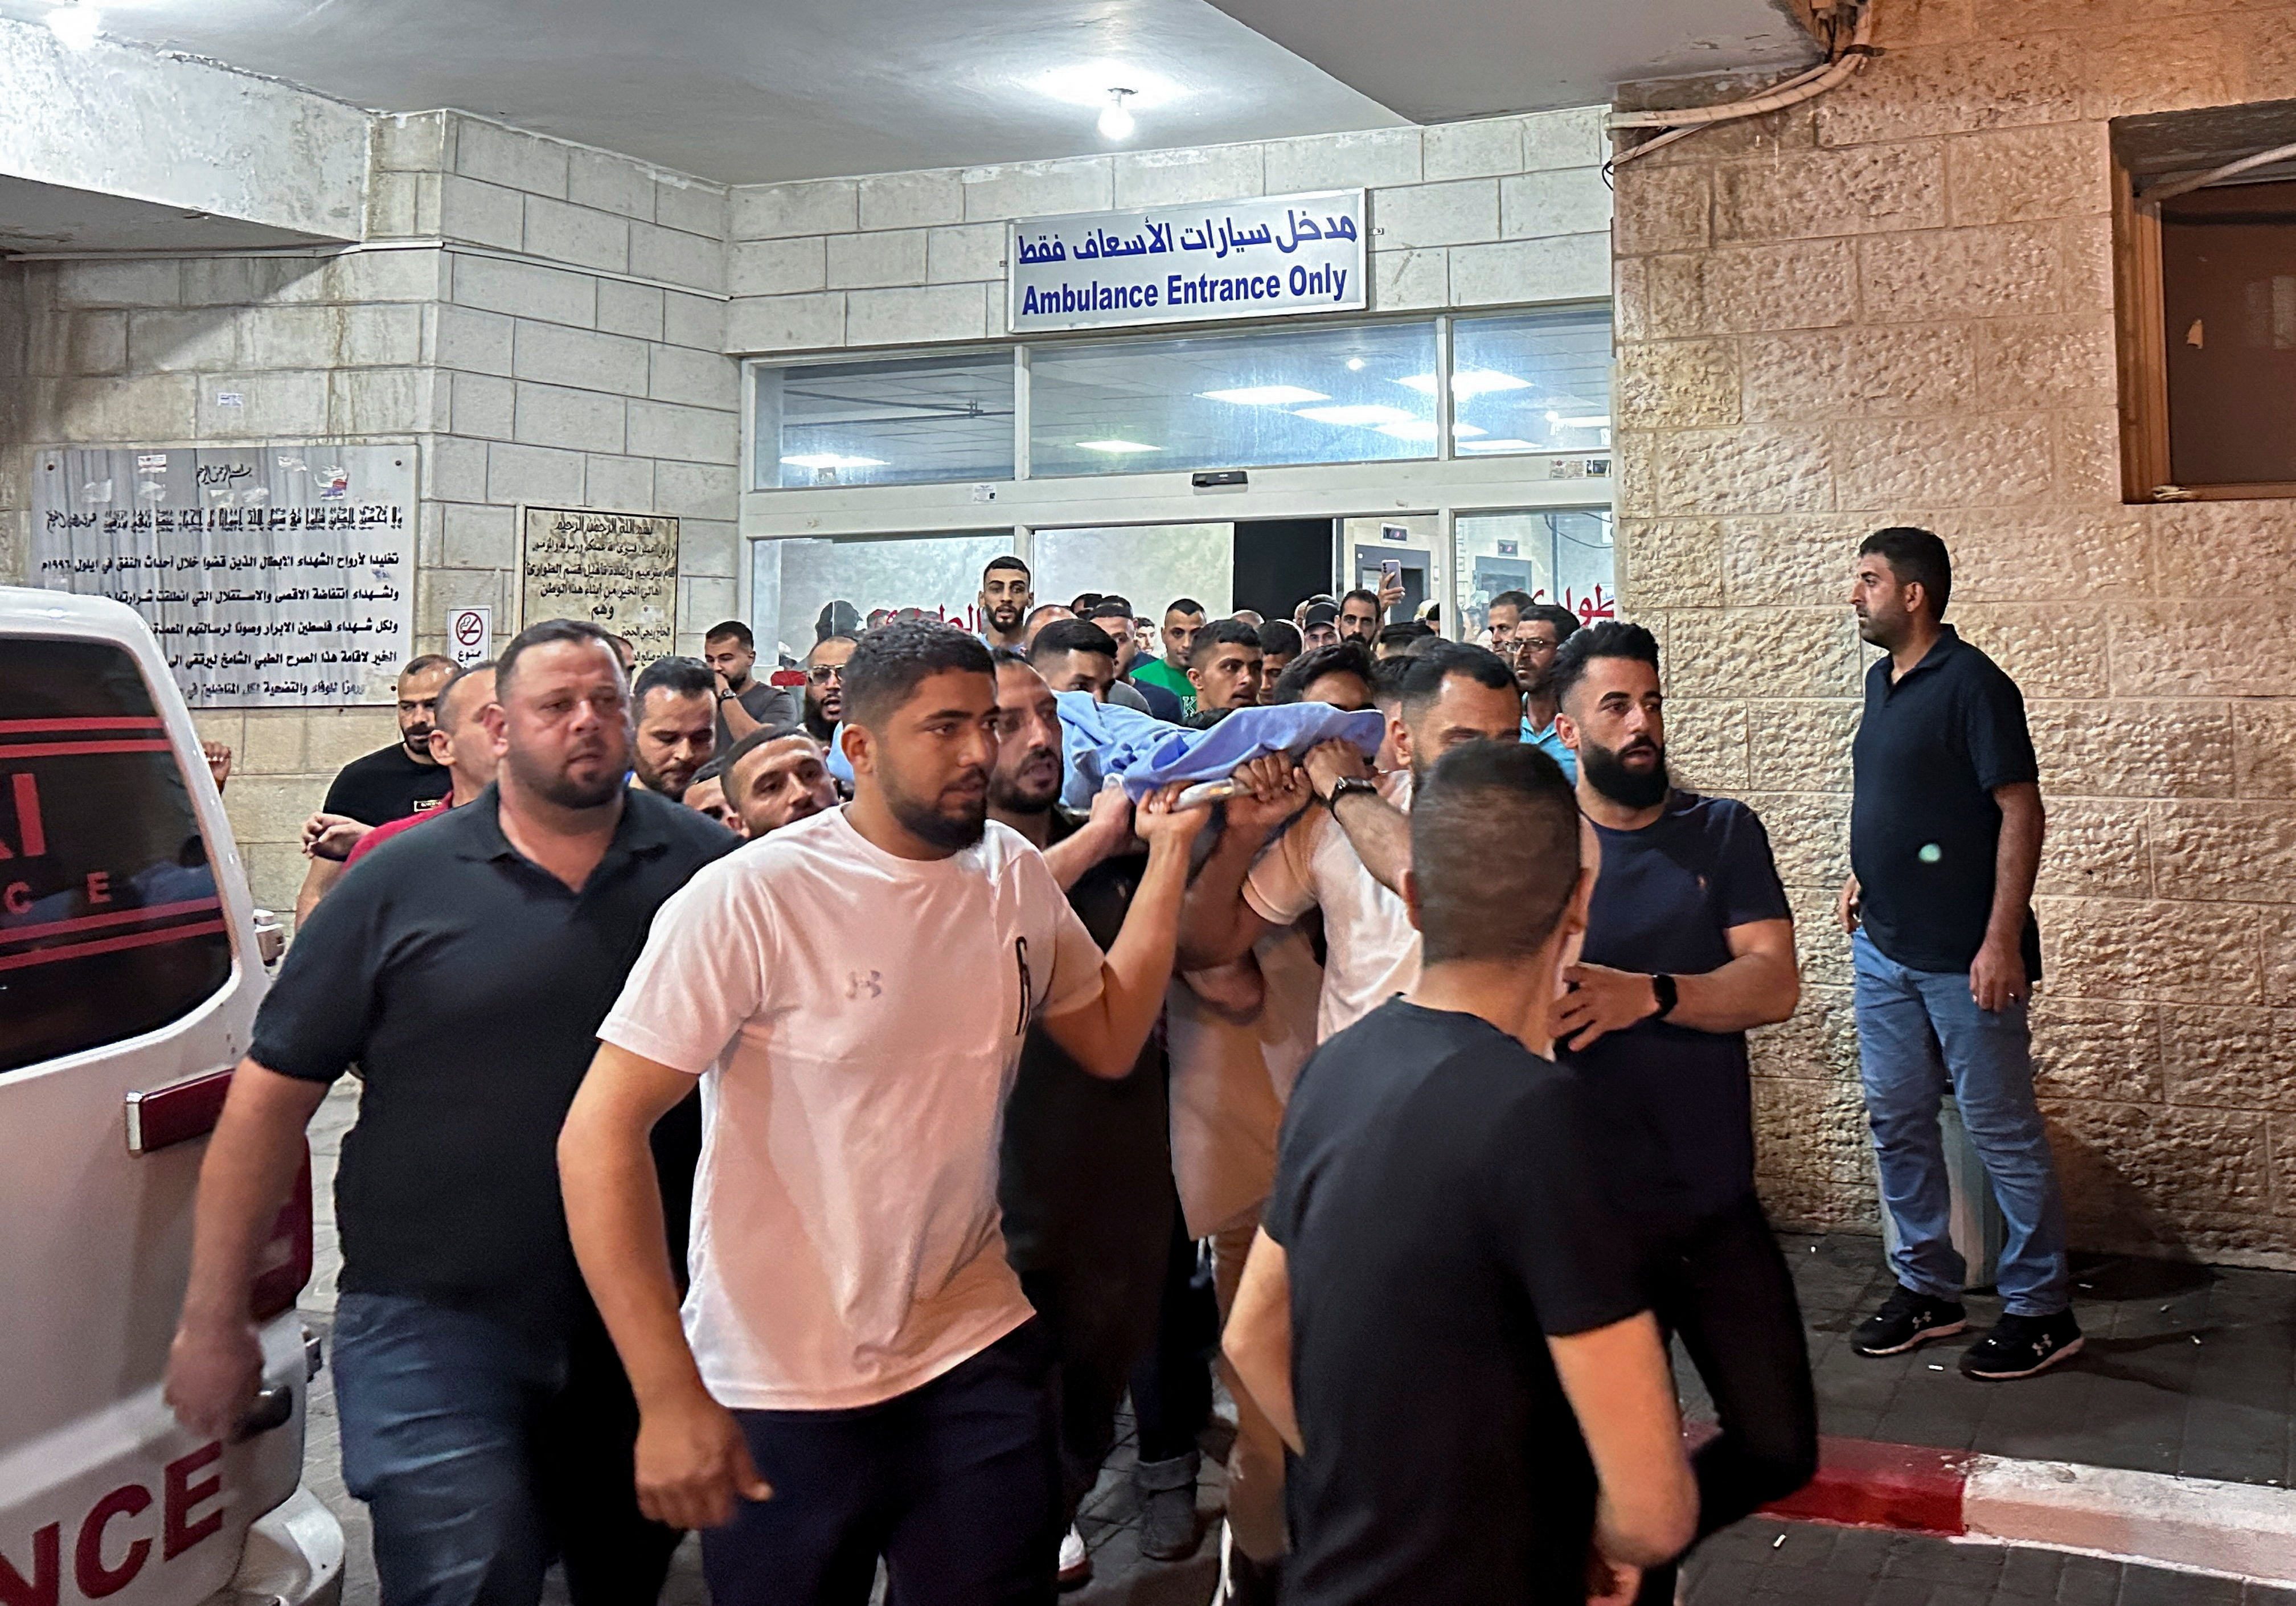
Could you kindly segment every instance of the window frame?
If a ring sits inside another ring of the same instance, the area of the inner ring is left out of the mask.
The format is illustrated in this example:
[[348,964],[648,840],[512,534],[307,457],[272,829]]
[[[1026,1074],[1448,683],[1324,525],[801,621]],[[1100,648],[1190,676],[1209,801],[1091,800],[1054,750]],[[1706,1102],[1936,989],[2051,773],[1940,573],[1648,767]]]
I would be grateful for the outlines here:
[[[1086,347],[1111,348],[1183,339],[1206,340],[1381,326],[1431,324],[1434,334],[1437,438],[1431,455],[1298,463],[1218,464],[1255,473],[1370,466],[1399,469],[1458,462],[1526,462],[1616,457],[1617,446],[1508,453],[1458,453],[1455,434],[1457,409],[1451,389],[1456,327],[1461,321],[1497,320],[1535,313],[1600,312],[1611,320],[1615,352],[1614,305],[1606,298],[1480,307],[1345,315],[1273,326],[1264,324],[1221,324],[1055,335],[889,348],[851,348],[793,356],[754,356],[743,359],[741,392],[744,498],[844,495],[988,484],[1017,486],[1035,481],[1112,480],[1210,471],[1141,469],[1127,473],[1039,475],[1032,463],[1034,358],[1042,350]],[[1009,480],[945,479],[814,487],[762,483],[769,463],[778,469],[778,452],[770,460],[757,436],[757,398],[760,372],[871,363],[1001,355],[1014,364],[1013,474]]]
[[[2117,153],[2112,166],[2115,295],[2114,320],[2120,396],[2119,419],[2123,504],[2150,505],[2185,501],[2241,501],[2296,498],[2296,479],[2185,486],[2171,479],[2165,277],[2160,201],[2146,200],[2138,188],[2138,176]],[[2155,492],[2173,487],[2178,494],[2164,497]]]

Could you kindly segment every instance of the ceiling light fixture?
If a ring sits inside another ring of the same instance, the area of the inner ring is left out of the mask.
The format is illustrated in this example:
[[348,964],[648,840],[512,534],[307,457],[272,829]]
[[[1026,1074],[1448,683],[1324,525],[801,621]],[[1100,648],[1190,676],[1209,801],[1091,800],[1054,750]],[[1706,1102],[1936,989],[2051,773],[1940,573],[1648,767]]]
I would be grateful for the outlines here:
[[1345,366],[1351,372],[1360,372],[1365,367],[1365,359],[1359,356],[1355,356],[1348,358]]
[[829,453],[815,453],[783,456],[780,460],[782,464],[811,470],[840,470],[886,466],[884,460]]
[[1201,398],[1248,406],[1287,405],[1326,401],[1332,398],[1323,393],[1292,385],[1273,384],[1224,389],[1198,393]]
[[94,6],[84,4],[71,4],[58,6],[45,18],[48,28],[65,46],[75,51],[87,50],[96,40],[101,24],[101,14]]
[[1542,449],[1532,442],[1514,438],[1493,438],[1476,440],[1460,439],[1458,448],[1463,451],[1496,453],[1531,452]]
[[1550,424],[1567,429],[1608,429],[1612,422],[1608,414],[1600,414],[1578,416],[1565,416],[1554,412],[1548,412],[1547,418]]
[[1376,428],[1409,423],[1415,421],[1414,413],[1382,404],[1359,404],[1308,408],[1299,411],[1295,415],[1310,421],[1344,426],[1365,426]]
[[[1476,369],[1456,371],[1451,377],[1451,390],[1455,398],[1466,398],[1489,392],[1530,388],[1530,381],[1496,371]],[[1430,396],[1436,394],[1437,380],[1433,373],[1423,373],[1405,377],[1395,381]]]
[[1096,126],[1103,138],[1111,143],[1121,143],[1131,138],[1136,128],[1136,119],[1124,102],[1135,92],[1129,88],[1114,87],[1109,90],[1109,103],[1100,113]]
[[1160,452],[1163,447],[1117,438],[1077,442],[1078,448],[1111,455],[1125,455]]

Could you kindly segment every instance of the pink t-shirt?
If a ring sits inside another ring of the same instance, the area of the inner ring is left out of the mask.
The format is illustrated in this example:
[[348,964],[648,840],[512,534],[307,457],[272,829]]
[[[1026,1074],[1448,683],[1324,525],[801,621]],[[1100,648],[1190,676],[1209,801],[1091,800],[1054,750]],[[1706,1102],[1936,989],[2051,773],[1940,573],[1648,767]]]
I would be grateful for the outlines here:
[[451,793],[434,806],[420,807],[420,811],[372,828],[357,842],[343,860],[346,869],[393,837],[427,820],[441,815],[453,807]]

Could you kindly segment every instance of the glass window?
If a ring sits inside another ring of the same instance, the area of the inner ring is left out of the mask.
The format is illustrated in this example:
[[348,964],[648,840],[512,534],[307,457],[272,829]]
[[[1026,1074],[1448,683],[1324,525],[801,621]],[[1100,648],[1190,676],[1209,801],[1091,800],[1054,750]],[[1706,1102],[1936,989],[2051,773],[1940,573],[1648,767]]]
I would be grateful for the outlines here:
[[1605,509],[1460,515],[1455,525],[1456,570],[1461,587],[1464,639],[1480,641],[1488,627],[1488,604],[1493,596],[1511,589],[1529,594],[1537,603],[1560,603],[1587,622],[1616,616],[1611,514]]
[[972,631],[980,629],[978,604],[982,571],[989,559],[1013,552],[1011,532],[1004,531],[886,537],[760,540],[753,543],[752,618],[762,633],[766,621],[775,621],[781,657],[797,662],[823,634],[864,628],[907,612],[946,620]]
[[758,368],[756,372],[757,488],[1011,479],[1014,471],[1014,381],[1012,352]]
[[1031,348],[1031,472],[1039,477],[1424,458],[1436,455],[1435,328],[1431,322],[1251,332],[1246,334]]
[[2296,483],[2296,181],[2207,187],[2161,202],[2160,235],[2166,368],[2169,478],[2181,487],[2274,487],[2281,495]]
[[1086,591],[1123,596],[1132,604],[1136,615],[1159,619],[1168,602],[1185,596],[1199,601],[1216,616],[1228,613],[1234,605],[1235,527],[1230,522],[1106,529],[1037,529],[1032,538],[1037,601],[1067,602]]
[[170,750],[168,732],[131,655],[109,643],[0,639],[0,1071],[12,1070],[151,1032],[184,1016],[225,986],[233,966],[228,922],[184,782]]
[[1455,454],[1461,456],[1525,451],[1608,451],[1611,446],[1611,321],[1607,307],[1455,319],[1452,326]]

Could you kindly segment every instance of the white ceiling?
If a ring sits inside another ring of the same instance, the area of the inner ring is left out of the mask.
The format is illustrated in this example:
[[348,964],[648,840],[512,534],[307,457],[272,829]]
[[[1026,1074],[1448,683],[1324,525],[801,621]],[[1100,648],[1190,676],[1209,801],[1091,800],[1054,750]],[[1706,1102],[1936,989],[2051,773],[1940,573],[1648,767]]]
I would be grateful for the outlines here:
[[1414,121],[1426,122],[1606,102],[1614,84],[1816,59],[1816,46],[1781,0],[1425,0],[1405,5],[1391,0],[1212,0],[1220,9]]
[[[725,182],[743,183],[1080,155],[1109,149],[1094,129],[1095,111],[1046,95],[1035,80],[1062,70],[1119,85],[1160,78],[1176,92],[1163,106],[1141,105],[1134,147],[1171,147],[1303,135],[1605,101],[1614,80],[1797,59],[1808,47],[1773,0],[98,0],[107,34],[196,53],[381,111],[455,107]],[[50,0],[0,0],[0,16],[44,18]]]

